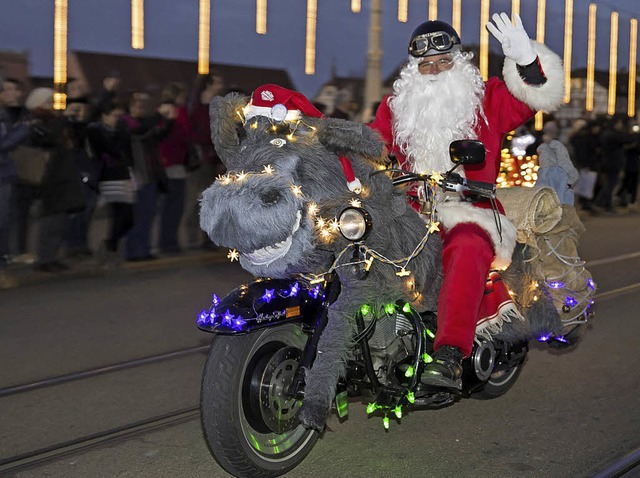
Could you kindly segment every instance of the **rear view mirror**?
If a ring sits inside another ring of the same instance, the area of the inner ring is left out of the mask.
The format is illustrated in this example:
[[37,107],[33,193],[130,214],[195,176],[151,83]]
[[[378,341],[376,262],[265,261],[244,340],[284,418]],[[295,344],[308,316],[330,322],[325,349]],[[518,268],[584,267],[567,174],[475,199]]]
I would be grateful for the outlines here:
[[479,164],[485,161],[485,148],[483,142],[476,140],[457,140],[450,143],[449,152],[451,160],[455,165],[463,164],[468,165]]

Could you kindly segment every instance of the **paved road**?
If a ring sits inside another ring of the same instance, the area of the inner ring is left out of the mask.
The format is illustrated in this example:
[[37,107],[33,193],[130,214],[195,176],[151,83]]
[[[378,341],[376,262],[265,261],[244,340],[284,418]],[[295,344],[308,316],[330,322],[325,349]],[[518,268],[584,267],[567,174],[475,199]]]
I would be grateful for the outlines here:
[[[640,216],[585,218],[588,231],[581,243],[582,256],[597,265],[590,267],[600,287],[596,318],[591,321],[579,347],[559,354],[535,343],[519,381],[507,395],[492,401],[465,400],[443,410],[411,413],[385,433],[379,418],[367,418],[363,406],[351,402],[349,418],[340,424],[336,419],[304,463],[286,476],[295,477],[345,476],[354,477],[588,477],[611,460],[640,445],[640,374],[634,360],[640,340],[640,295],[637,291],[614,296],[607,292],[640,282],[640,256],[610,263],[607,258],[640,252]],[[63,277],[0,293],[0,387],[175,350],[206,345],[211,338],[195,329],[195,313],[209,301],[212,290],[222,295],[249,277],[244,271],[220,258],[175,260],[88,277]],[[172,360],[0,398],[0,459],[196,405],[204,353],[197,353]],[[202,438],[198,420],[185,414],[184,421],[122,441],[73,454],[14,475],[20,477],[228,477],[210,457]]]

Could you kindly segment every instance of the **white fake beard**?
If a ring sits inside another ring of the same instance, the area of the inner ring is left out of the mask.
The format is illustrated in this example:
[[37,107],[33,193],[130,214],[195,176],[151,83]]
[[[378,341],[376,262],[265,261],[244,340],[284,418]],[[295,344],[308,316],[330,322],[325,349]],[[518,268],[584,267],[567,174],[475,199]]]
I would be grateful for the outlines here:
[[449,157],[449,144],[455,140],[478,138],[475,131],[479,116],[483,118],[482,101],[484,90],[484,83],[478,69],[470,61],[471,55],[458,52],[454,55],[454,64],[452,69],[433,75],[422,75],[418,70],[418,64],[422,59],[411,58],[406,66],[400,71],[400,78],[395,81],[393,86],[394,92],[389,104],[394,116],[393,126],[396,143],[405,155],[414,172],[445,171],[454,166]]

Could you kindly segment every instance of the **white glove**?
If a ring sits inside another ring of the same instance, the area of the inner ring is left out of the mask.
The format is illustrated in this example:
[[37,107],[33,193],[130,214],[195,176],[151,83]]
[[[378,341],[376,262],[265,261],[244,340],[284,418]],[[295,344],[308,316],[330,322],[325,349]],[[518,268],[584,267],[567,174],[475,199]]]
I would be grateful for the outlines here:
[[519,15],[515,15],[515,24],[514,26],[505,12],[499,14],[493,14],[492,18],[495,25],[489,21],[486,25],[487,30],[501,43],[504,55],[513,60],[519,65],[524,66],[531,64],[536,60],[537,55],[525,30]]

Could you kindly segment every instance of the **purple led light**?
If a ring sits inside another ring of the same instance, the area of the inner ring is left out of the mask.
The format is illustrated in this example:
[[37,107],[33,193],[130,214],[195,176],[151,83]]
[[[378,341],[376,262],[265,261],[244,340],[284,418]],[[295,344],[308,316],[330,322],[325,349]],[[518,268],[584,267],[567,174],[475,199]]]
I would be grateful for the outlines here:
[[222,324],[228,326],[232,326],[233,324],[234,315],[230,313],[230,312],[227,308],[227,310],[225,313],[222,317]]
[[296,297],[300,289],[300,287],[298,283],[297,282],[292,285],[292,286],[289,293],[289,297]]
[[207,324],[208,320],[209,314],[206,310],[203,309],[198,315],[197,322],[198,325],[203,325]]
[[217,314],[215,310],[215,308],[211,308],[209,314],[209,322],[212,326],[215,322],[215,320],[217,316]]
[[574,297],[568,296],[567,296],[565,300],[565,305],[569,307],[575,307],[578,303],[578,302]]
[[309,296],[315,299],[317,299],[320,294],[320,286],[318,285],[308,291]]
[[588,278],[587,283],[587,285],[590,289],[595,291],[595,283],[592,278]]
[[548,341],[550,337],[547,335],[543,336],[541,336],[536,339],[540,342],[546,342]]
[[245,319],[244,321],[240,316],[237,316],[233,321],[231,325],[232,329],[239,331],[241,331],[243,327],[246,323]]
[[555,336],[554,338],[555,340],[563,343],[567,343],[568,345],[569,341],[563,336]]
[[559,289],[563,287],[564,287],[564,283],[560,281],[554,281],[547,284],[552,288],[555,289]]
[[212,296],[212,303],[214,306],[218,306],[220,303],[220,298],[214,293]]
[[267,303],[269,303],[275,296],[275,289],[266,289],[264,294],[261,298]]

